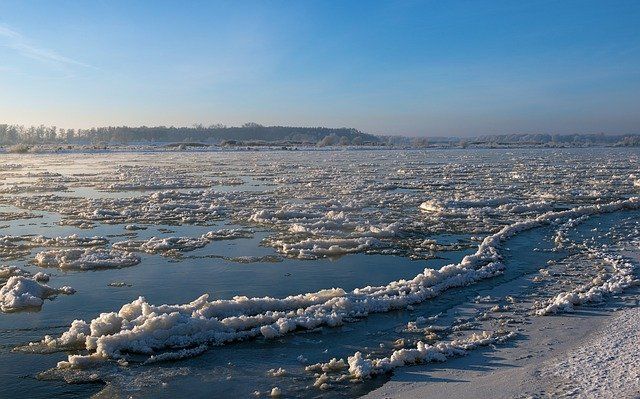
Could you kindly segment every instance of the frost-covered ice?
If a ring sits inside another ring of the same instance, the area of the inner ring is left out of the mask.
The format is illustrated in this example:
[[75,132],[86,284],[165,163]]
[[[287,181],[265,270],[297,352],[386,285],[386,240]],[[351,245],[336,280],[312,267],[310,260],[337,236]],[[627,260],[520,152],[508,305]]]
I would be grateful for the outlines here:
[[373,359],[364,358],[362,352],[357,352],[348,358],[348,371],[351,377],[359,379],[367,378],[377,374],[387,373],[398,367],[414,364],[436,362],[444,362],[448,358],[456,356],[463,356],[470,350],[480,347],[503,342],[514,337],[516,333],[512,332],[496,335],[485,331],[479,334],[474,333],[468,338],[455,340],[448,342],[440,342],[434,345],[429,345],[422,342],[417,343],[416,348],[396,350],[388,357]]
[[136,265],[140,262],[140,257],[130,252],[117,250],[94,249],[90,248],[88,249],[70,249],[43,251],[39,253],[35,256],[34,261],[38,266],[45,267],[53,267],[63,269],[73,269],[80,270],[110,268],[118,268]]
[[597,252],[593,254],[594,261],[599,258],[606,266],[602,273],[596,277],[590,282],[575,288],[570,291],[561,293],[541,305],[542,307],[536,310],[536,314],[543,316],[556,313],[573,311],[575,306],[585,303],[602,301],[604,295],[619,293],[625,289],[640,283],[640,280],[634,276],[635,268],[633,262],[620,256],[613,256]]
[[275,243],[281,252],[288,255],[304,259],[314,259],[318,257],[325,257],[338,256],[350,253],[359,252],[382,245],[379,241],[372,237],[361,237],[363,238],[344,239],[346,238],[322,239],[307,239],[300,242],[288,244],[280,241]]
[[30,273],[15,266],[0,266],[0,279],[6,280],[14,276],[28,276],[29,274]]
[[45,299],[49,299],[54,297],[59,294],[71,295],[76,292],[73,288],[66,286],[59,288],[53,288],[45,284],[50,281],[50,277],[47,273],[39,272],[33,275],[30,272],[15,266],[0,266],[0,310],[3,312],[13,312],[28,309],[39,309],[43,304]]
[[94,236],[92,237],[81,237],[75,234],[65,237],[56,237],[50,238],[42,236],[36,236],[30,239],[31,243],[38,246],[45,247],[85,247],[104,246],[110,241],[105,237]]
[[210,231],[199,237],[152,237],[146,241],[132,240],[117,242],[112,245],[114,249],[126,251],[137,251],[149,253],[175,254],[175,253],[192,251],[203,247],[212,241],[229,240],[252,237],[253,233],[249,230],[237,229],[221,229],[223,230]]
[[0,309],[4,312],[10,312],[32,308],[40,308],[43,304],[45,299],[51,298],[59,294],[71,295],[75,292],[71,287],[65,286],[57,289],[41,283],[36,278],[32,278],[20,276],[11,276],[0,289]]
[[219,230],[206,232],[202,237],[202,238],[210,241],[229,240],[245,238],[250,238],[253,236],[253,232],[251,230],[243,229],[223,229]]
[[114,243],[112,248],[125,251],[140,251],[150,253],[185,252],[194,250],[203,247],[209,242],[202,238],[180,237],[169,237],[163,238],[153,237],[146,241],[137,241],[131,240]]
[[84,248],[97,247],[101,247],[107,245],[109,241],[106,237],[95,236],[91,237],[81,237],[76,234],[66,236],[47,237],[40,235],[24,235],[16,236],[10,235],[0,236],[0,259],[11,260],[17,259],[28,256],[33,249],[38,248],[57,248],[80,247]]

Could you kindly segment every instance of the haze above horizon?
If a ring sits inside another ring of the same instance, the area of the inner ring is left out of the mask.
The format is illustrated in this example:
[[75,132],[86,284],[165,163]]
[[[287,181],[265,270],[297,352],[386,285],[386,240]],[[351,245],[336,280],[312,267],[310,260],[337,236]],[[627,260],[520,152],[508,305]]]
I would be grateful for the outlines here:
[[353,127],[369,133],[426,136],[463,136],[523,132],[558,133],[640,133],[640,1],[545,1],[525,2],[425,1],[319,2],[248,1],[188,2],[152,1],[130,2],[10,1],[0,2],[0,123],[43,124],[69,128],[115,125],[190,125],[194,123],[239,125],[251,121],[266,125]]

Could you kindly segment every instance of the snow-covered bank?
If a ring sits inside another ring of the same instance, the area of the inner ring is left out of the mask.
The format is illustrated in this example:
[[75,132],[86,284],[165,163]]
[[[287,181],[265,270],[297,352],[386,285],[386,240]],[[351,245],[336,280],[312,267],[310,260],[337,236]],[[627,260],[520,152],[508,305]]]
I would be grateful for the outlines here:
[[533,317],[523,324],[519,324],[519,338],[510,345],[498,345],[485,352],[470,352],[466,357],[451,359],[442,364],[416,366],[396,369],[390,381],[363,397],[367,399],[412,399],[434,397],[466,398],[470,399],[490,397],[497,399],[559,397],[635,399],[640,393],[640,357],[637,350],[639,339],[640,308],[636,307],[639,297],[637,290],[624,300],[627,307],[617,311],[619,305],[611,304],[604,309],[553,317]]
[[640,355],[638,348],[640,341],[640,306],[621,311],[609,320],[603,328],[578,347],[569,351],[562,357],[561,361],[550,368],[547,372],[567,382],[567,395],[579,398],[591,398],[632,399],[640,396]]

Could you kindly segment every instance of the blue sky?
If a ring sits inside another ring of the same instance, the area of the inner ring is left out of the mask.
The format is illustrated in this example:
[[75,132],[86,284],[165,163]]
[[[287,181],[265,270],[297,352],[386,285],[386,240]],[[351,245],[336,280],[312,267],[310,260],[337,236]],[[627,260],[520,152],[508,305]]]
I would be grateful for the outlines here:
[[575,133],[580,132],[640,133],[640,1],[279,1],[0,1],[0,123],[49,124],[67,128],[112,125],[181,125],[222,123],[236,125],[251,121],[260,123],[313,126],[354,127],[373,133],[420,135],[470,135],[490,133],[537,132]]

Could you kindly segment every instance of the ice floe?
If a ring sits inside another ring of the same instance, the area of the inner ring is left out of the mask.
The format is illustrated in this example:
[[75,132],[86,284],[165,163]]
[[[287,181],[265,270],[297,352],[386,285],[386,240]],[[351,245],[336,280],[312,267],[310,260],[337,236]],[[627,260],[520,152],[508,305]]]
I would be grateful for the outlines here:
[[34,259],[34,263],[42,267],[53,267],[63,269],[82,270],[108,268],[118,268],[132,266],[138,264],[141,260],[139,256],[130,252],[117,250],[111,250],[88,248],[86,249],[68,249],[44,251],[37,254]]
[[[42,306],[45,299],[49,299],[59,294],[71,295],[75,292],[71,287],[66,286],[59,288],[53,288],[47,285],[40,283],[37,278],[32,278],[16,275],[9,277],[6,282],[0,289],[0,309],[4,312],[12,312],[27,309],[38,309]],[[42,275],[40,279],[42,282]]]
[[113,243],[113,248],[119,250],[144,252],[153,254],[160,253],[169,255],[184,252],[192,251],[203,247],[212,241],[229,240],[244,238],[249,238],[253,236],[252,231],[241,229],[222,229],[215,231],[210,231],[199,237],[152,237],[147,240],[130,240]]

